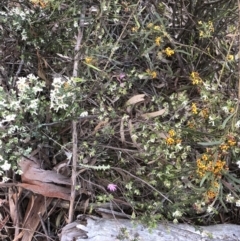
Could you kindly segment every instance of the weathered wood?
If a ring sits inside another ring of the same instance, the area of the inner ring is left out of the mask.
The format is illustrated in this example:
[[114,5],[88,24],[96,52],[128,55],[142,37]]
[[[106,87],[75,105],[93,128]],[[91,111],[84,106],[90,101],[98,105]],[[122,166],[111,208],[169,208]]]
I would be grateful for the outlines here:
[[[222,224],[203,227],[198,226],[194,227],[186,224],[159,224],[157,228],[149,232],[149,229],[139,224],[135,224],[129,220],[125,219],[107,219],[92,217],[88,216],[85,221],[86,223],[79,221],[70,224],[64,227],[62,233],[61,241],[71,241],[75,239],[78,241],[85,241],[89,240],[94,241],[116,241],[125,240],[123,241],[133,240],[142,241],[140,240],[149,241],[217,241],[239,241],[240,233],[240,229],[238,225],[226,224]],[[74,235],[71,230],[74,226]]]

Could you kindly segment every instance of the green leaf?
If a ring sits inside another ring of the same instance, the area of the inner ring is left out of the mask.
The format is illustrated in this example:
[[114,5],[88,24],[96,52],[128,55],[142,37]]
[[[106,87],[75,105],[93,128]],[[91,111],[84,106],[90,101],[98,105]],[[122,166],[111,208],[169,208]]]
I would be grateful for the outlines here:
[[204,146],[213,146],[222,144],[223,143],[222,139],[221,142],[219,139],[219,141],[205,142],[198,142],[197,144]]
[[231,174],[225,174],[225,176],[235,183],[236,183],[240,184],[240,180],[236,178]]
[[212,174],[209,172],[205,174],[200,183],[200,186],[201,188],[207,178]]
[[221,130],[225,129],[227,123],[235,114],[235,112],[233,113],[225,119],[222,125],[220,126],[219,127],[220,131]]
[[178,50],[177,48],[176,52],[181,53],[183,53],[190,56],[193,54],[190,53],[182,50]]
[[87,66],[96,70],[100,72],[103,71],[98,68],[90,64],[86,64]]

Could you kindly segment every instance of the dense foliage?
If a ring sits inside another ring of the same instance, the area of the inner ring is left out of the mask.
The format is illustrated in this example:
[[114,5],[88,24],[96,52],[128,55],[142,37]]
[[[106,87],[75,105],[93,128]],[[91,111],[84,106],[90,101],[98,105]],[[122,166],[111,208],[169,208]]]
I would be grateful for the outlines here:
[[[69,0],[28,0],[18,1],[2,0],[0,15],[1,40],[0,47],[0,115],[1,121],[0,170],[3,182],[12,179],[15,174],[21,174],[16,164],[22,155],[28,155],[37,148],[48,148],[48,156],[52,167],[66,158],[71,152],[71,120],[78,120],[78,139],[79,170],[85,168],[78,177],[79,186],[86,186],[91,193],[91,202],[103,202],[124,203],[132,217],[137,217],[152,226],[161,219],[178,221],[199,222],[204,224],[224,222],[227,218],[238,224],[239,219],[235,211],[240,205],[239,172],[240,161],[239,130],[240,125],[239,108],[239,75],[237,67],[237,47],[238,23],[237,0],[213,1],[150,1],[130,0],[100,1],[94,0],[82,2]],[[79,61],[78,77],[72,78],[76,39],[80,27],[82,34]],[[111,194],[107,188],[109,184],[114,184]]]

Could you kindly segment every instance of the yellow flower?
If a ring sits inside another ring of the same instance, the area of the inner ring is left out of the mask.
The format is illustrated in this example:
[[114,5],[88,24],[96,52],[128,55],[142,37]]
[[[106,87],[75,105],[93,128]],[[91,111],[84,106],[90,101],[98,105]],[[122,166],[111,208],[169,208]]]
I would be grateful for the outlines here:
[[156,39],[155,37],[155,44],[158,46],[160,46],[161,41],[161,37],[157,37]]
[[156,27],[155,25],[153,29],[157,31],[160,31],[161,29],[162,28],[158,25],[156,25]]
[[187,124],[188,127],[192,129],[195,127],[195,123],[192,121],[188,121]]
[[85,63],[88,64],[92,64],[93,62],[93,58],[88,56],[89,57],[85,57]]
[[229,139],[228,142],[229,145],[232,146],[236,145],[236,141],[233,139]]
[[170,137],[174,137],[176,133],[175,132],[175,131],[171,129],[171,131],[170,129],[168,133]]
[[218,188],[219,186],[219,182],[217,182],[216,180],[212,182],[212,185],[214,188]]
[[199,32],[199,36],[202,37],[204,36],[204,33],[201,29]]
[[174,54],[174,50],[173,50],[169,47],[167,47],[164,51],[167,56],[169,57],[173,55]]
[[229,148],[229,146],[225,144],[221,144],[223,145],[220,145],[220,149],[223,151],[227,151]]
[[229,61],[233,61],[234,59],[234,55],[227,55],[227,60]]
[[224,168],[226,163],[225,161],[217,160],[215,164],[213,173],[218,176]]
[[191,109],[193,114],[197,114],[198,113],[198,109],[197,108],[196,103],[192,103]]
[[35,5],[39,5],[43,8],[45,8],[49,2],[47,1],[49,0],[31,0],[29,1]]
[[182,140],[181,139],[177,139],[176,142],[176,144],[181,144],[182,142]]
[[203,82],[202,79],[200,77],[198,72],[192,72],[190,75],[190,79],[192,80],[192,84],[195,85],[203,84],[201,83]]
[[153,27],[153,23],[149,23],[147,26],[147,28],[152,28]]
[[214,29],[212,21],[208,21],[208,27],[209,31],[214,32]]
[[149,75],[153,78],[156,78],[157,76],[157,72],[156,71],[152,71],[149,69],[146,70],[146,71],[148,74]]
[[217,193],[211,190],[207,191],[207,197],[208,199],[212,199],[215,198]]
[[151,76],[153,77],[151,78],[156,78],[157,76],[157,72],[156,71],[152,71]]
[[[220,160],[216,160],[218,161],[214,162],[208,159],[208,156],[204,154],[205,155],[205,159],[202,155],[202,157],[201,159],[197,159],[197,171],[196,171],[199,176],[202,177],[208,172],[211,172],[216,177],[220,177],[221,175],[221,171],[224,169],[228,169],[225,166],[225,162],[224,162]],[[216,187],[217,185],[214,181],[214,186]],[[204,159],[206,160],[203,160]]]
[[209,110],[206,108],[202,110],[201,113],[202,117],[206,119],[207,117],[208,119],[209,114]]
[[207,156],[209,155],[203,154],[201,158],[203,159],[201,160],[207,161],[209,157]]
[[174,145],[175,144],[175,140],[172,138],[170,137],[166,139],[167,146],[168,145]]
[[132,29],[132,32],[137,32],[139,28],[140,27],[134,26],[136,27],[132,27],[131,31]]

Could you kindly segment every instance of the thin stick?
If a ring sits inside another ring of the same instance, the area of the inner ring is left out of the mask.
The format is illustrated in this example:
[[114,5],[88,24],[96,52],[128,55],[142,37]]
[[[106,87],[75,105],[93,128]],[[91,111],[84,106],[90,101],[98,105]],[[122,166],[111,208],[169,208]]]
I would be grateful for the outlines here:
[[48,232],[45,225],[42,217],[41,212],[38,212],[38,214],[42,227],[46,237],[47,241],[50,241],[49,237]]
[[[72,140],[73,144],[72,153],[72,173],[71,180],[72,178],[71,193],[70,200],[69,213],[69,217],[68,221],[70,224],[73,220],[74,212],[74,205],[76,193],[76,188],[75,190],[76,184],[76,180],[77,174],[76,169],[78,157],[77,154],[77,144],[78,140],[77,135],[77,121],[73,120],[72,123]],[[78,75],[78,67],[79,63],[80,47],[82,39],[83,33],[84,20],[85,14],[85,7],[83,4],[83,7],[80,20],[80,25],[79,27],[77,40],[75,48],[75,54],[73,69],[73,77],[77,77]]]
[[77,123],[76,121],[72,121],[72,129],[73,127],[72,134],[73,145],[72,160],[72,177],[71,194],[70,201],[69,214],[69,218],[68,222],[70,223],[73,221],[74,209],[74,204],[76,192],[75,186],[76,188],[76,174],[77,158],[78,160],[77,153]]
[[[8,192],[9,201],[10,199],[13,205],[10,204],[10,213],[12,213],[13,222],[15,226],[15,229],[14,238],[18,237],[19,233],[19,219],[18,204],[19,206],[18,200],[19,202],[18,198],[18,194],[14,194],[13,190],[12,186],[11,189],[10,187],[8,191],[9,193]],[[12,211],[11,209],[12,206]]]

